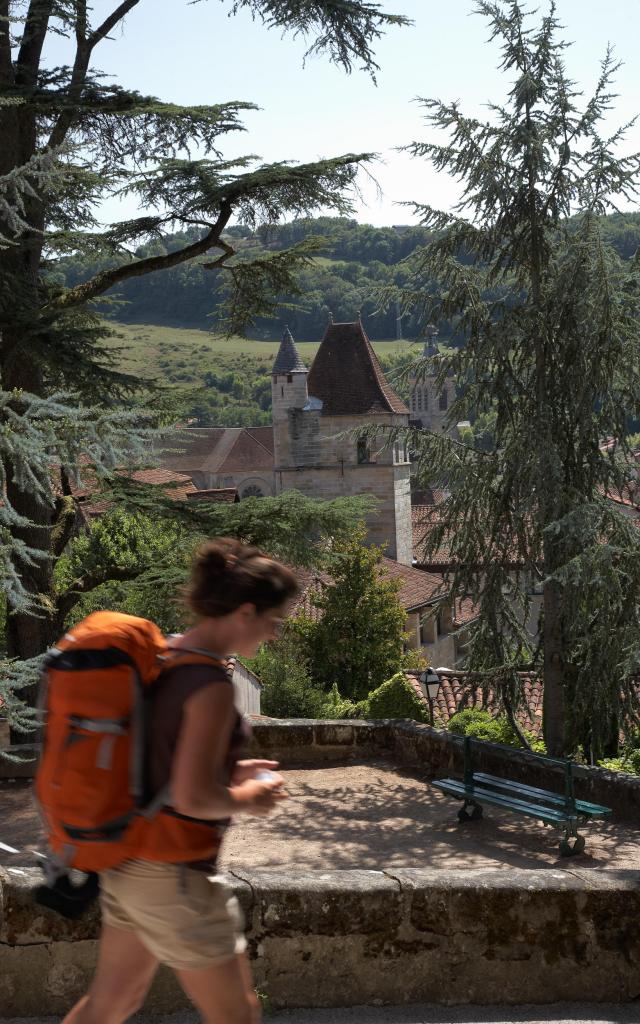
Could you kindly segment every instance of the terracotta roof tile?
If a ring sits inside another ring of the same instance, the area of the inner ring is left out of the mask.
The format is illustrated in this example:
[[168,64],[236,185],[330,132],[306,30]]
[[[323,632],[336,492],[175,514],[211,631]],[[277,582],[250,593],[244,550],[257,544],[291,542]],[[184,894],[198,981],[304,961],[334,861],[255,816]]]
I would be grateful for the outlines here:
[[424,606],[435,601],[444,594],[444,582],[441,576],[429,573],[423,570],[404,565],[387,557],[382,558],[382,568],[384,575],[400,580],[401,586],[398,595],[400,602],[407,611]]
[[[438,674],[440,678],[441,686],[434,704],[434,718],[444,724],[448,723],[453,715],[464,708],[485,708],[494,717],[503,713],[502,705],[491,688],[484,694],[472,675],[462,672],[439,670]],[[538,737],[542,734],[542,721],[543,683],[539,676],[528,673],[520,673],[524,707],[516,715],[519,725]],[[415,673],[406,673],[413,689],[428,708],[428,702]]]
[[162,439],[162,450],[158,452],[158,459],[166,467],[183,472],[205,472],[213,474],[221,474],[263,469],[273,470],[273,444],[269,445],[264,434],[257,432],[267,428],[272,434],[272,428],[215,427],[180,430],[166,435]]
[[378,412],[408,415],[409,410],[388,383],[375,353],[360,321],[353,323],[333,323],[329,325],[310,369],[308,379],[308,394],[323,401],[322,415],[364,415]]
[[[146,485],[163,487],[163,493],[168,497],[177,501],[184,501],[198,491],[189,476],[169,470],[160,468],[149,468],[135,471],[131,473],[124,471],[118,471],[118,475],[132,479],[137,482]],[[74,496],[82,502],[81,511],[85,520],[93,519],[103,514],[113,506],[113,502],[105,500],[97,501],[90,501],[91,495],[100,489],[91,468],[83,470],[84,481],[82,487],[76,487],[72,484],[71,489]]]
[[235,503],[239,501],[237,488],[230,487],[228,488],[197,489],[189,493],[187,496],[190,501],[199,502],[207,501],[217,503]]
[[262,470],[273,471],[274,461],[273,453],[267,449],[264,445],[247,431],[243,429],[235,439],[224,459],[219,465],[217,471],[221,474]]
[[274,437],[273,426],[267,425],[268,426],[252,427],[245,428],[247,433],[261,443],[269,451],[273,454],[274,448]]

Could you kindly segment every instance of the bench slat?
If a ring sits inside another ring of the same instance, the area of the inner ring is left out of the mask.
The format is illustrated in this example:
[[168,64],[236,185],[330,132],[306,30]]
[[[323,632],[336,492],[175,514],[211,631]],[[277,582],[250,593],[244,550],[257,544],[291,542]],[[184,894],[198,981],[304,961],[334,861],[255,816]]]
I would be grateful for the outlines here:
[[[487,774],[473,772],[474,782],[497,788],[507,792],[540,799],[564,808],[565,800],[562,795],[520,783],[507,780]],[[612,812],[611,808],[576,799],[575,804],[578,812],[583,815],[591,817],[608,817]]]
[[491,790],[475,785],[471,787],[467,786],[462,782],[452,779],[435,780],[431,785],[453,796],[458,796],[469,799],[477,799],[481,802],[491,803],[497,806],[512,810],[540,820],[561,823],[574,821],[576,816],[563,811],[502,795]]

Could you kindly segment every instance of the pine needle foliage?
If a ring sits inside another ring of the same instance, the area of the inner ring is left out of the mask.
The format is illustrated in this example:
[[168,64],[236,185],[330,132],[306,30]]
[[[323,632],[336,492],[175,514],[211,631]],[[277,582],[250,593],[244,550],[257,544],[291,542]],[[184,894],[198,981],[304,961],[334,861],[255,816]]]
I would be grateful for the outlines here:
[[[639,714],[638,653],[640,646],[640,532],[616,498],[628,493],[636,472],[627,437],[629,421],[640,413],[640,284],[638,256],[623,262],[602,237],[601,215],[637,197],[639,155],[623,155],[626,126],[607,134],[603,124],[614,104],[613,82],[618,64],[607,50],[595,90],[587,100],[566,73],[565,48],[554,2],[542,17],[513,1],[476,4],[501,52],[500,68],[511,81],[503,104],[491,104],[487,121],[466,117],[457,104],[423,99],[427,125],[445,135],[445,142],[415,142],[408,151],[459,180],[462,196],[452,214],[415,204],[422,223],[439,235],[412,258],[410,284],[399,300],[423,315],[425,323],[448,319],[463,346],[421,364],[421,372],[458,378],[458,398],[449,412],[449,424],[484,417],[492,421],[492,444],[478,445],[418,431],[411,439],[423,481],[446,483],[451,493],[426,541],[428,550],[448,548],[454,597],[473,597],[481,612],[469,646],[469,667],[501,696],[513,725],[513,711],[523,699],[516,669],[537,667],[544,676],[544,735],[550,754],[570,753],[580,744],[596,758],[616,744],[620,727],[632,728]],[[533,591],[543,588],[539,636],[527,631]]]
[[[10,658],[36,658],[47,646],[52,617],[29,612],[27,605],[41,606],[53,589],[52,537],[57,530],[56,505],[40,499],[51,483],[47,455],[74,422],[78,439],[89,421],[104,425],[103,418],[131,405],[141,383],[118,372],[105,344],[104,329],[96,317],[94,303],[125,280],[199,259],[209,271],[230,269],[233,296],[229,315],[232,326],[246,326],[254,315],[272,310],[271,290],[292,289],[294,272],[308,260],[307,248],[279,254],[269,265],[257,265],[254,274],[239,259],[224,229],[235,219],[254,226],[326,207],[348,213],[356,173],[367,154],[348,154],[303,165],[286,162],[265,165],[255,156],[224,157],[227,140],[243,130],[242,116],[256,106],[241,100],[186,106],[120,86],[96,68],[103,42],[116,38],[133,12],[152,23],[158,16],[153,0],[114,0],[101,18],[87,0],[0,0],[0,383],[7,395],[28,395],[46,404],[56,393],[74,392],[64,412],[59,396],[42,449],[12,448],[11,401],[0,408],[8,448],[3,452],[5,487],[3,564],[9,608],[7,643]],[[228,0],[230,16],[245,9],[269,27],[308,39],[310,54],[323,53],[347,71],[359,65],[372,75],[376,69],[372,45],[387,28],[405,24],[407,20],[362,0]],[[56,271],[67,256],[106,259],[110,265],[74,287],[64,288]],[[107,198],[134,193],[145,215],[104,228],[98,212]],[[139,246],[177,231],[191,231],[188,243],[156,256],[139,256]],[[54,34],[65,48],[69,59],[59,67],[49,62],[47,42]],[[64,466],[54,462],[60,494],[70,500]],[[188,17],[189,3],[174,5]]]

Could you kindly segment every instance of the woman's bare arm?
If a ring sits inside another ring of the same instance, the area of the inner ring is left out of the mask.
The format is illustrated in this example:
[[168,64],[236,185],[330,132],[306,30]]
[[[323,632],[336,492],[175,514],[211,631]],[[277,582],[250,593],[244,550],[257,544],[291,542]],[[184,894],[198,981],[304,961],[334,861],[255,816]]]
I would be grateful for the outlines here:
[[229,789],[220,782],[228,750],[235,717],[233,687],[227,683],[221,682],[204,687],[188,699],[184,705],[182,725],[174,757],[171,779],[171,802],[175,810],[190,817],[215,820],[228,817],[239,812],[257,815],[268,814],[285,795],[278,782],[249,780]]

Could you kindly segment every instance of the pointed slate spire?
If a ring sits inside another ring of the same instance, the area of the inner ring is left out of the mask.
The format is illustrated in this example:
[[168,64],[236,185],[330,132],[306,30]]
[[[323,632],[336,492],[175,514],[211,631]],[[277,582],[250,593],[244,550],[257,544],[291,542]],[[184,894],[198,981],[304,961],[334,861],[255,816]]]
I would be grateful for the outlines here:
[[294,340],[287,325],[285,327],[282,340],[272,370],[272,375],[282,375],[297,372],[307,372],[307,368],[301,358],[296,347]]

